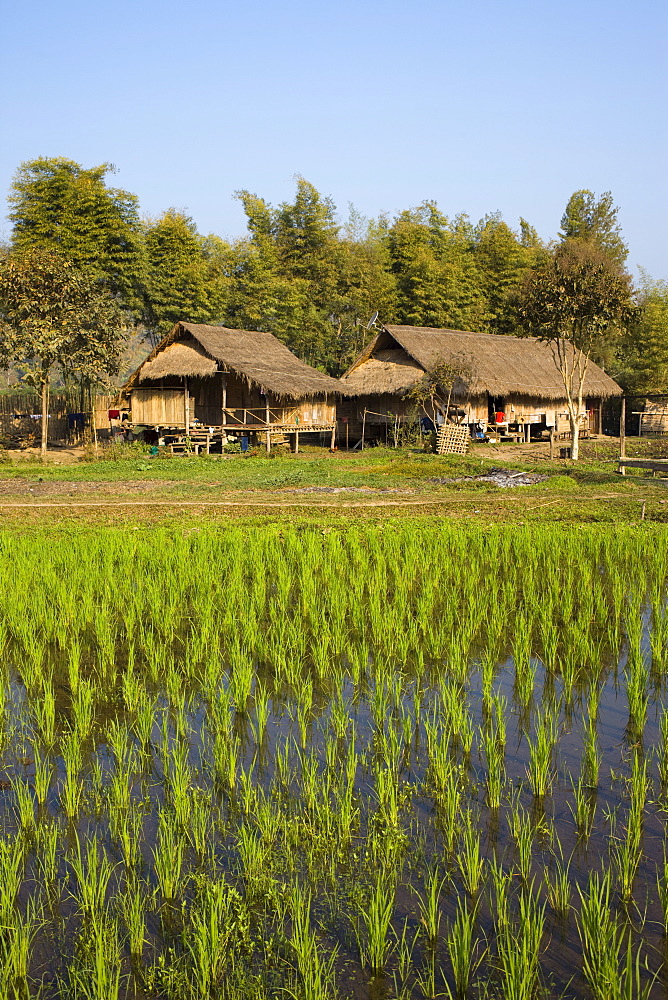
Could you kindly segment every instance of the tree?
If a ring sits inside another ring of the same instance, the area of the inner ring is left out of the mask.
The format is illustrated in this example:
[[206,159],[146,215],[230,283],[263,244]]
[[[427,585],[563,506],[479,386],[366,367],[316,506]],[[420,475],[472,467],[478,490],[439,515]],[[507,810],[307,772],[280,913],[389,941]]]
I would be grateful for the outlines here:
[[572,437],[572,458],[577,459],[579,455],[579,431],[585,380],[590,359],[595,350],[600,351],[605,339],[619,338],[623,327],[630,322],[634,314],[630,277],[613,264],[607,254],[589,243],[572,239],[557,246],[545,261],[537,266],[525,279],[519,295],[518,314],[525,333],[552,345],[554,359],[564,385]]
[[619,372],[616,377],[628,392],[651,395],[668,393],[668,281],[655,281],[643,273],[638,295],[639,307],[635,322],[630,325],[623,336],[618,354]]
[[485,329],[488,333],[513,334],[517,332],[517,320],[513,308],[513,297],[526,273],[536,261],[540,246],[537,234],[521,219],[522,231],[521,239],[516,235],[497,213],[482,219],[476,229],[475,258],[486,300],[486,315]]
[[[247,217],[249,237],[237,244],[238,257],[229,309],[234,322],[251,329],[264,329],[273,333],[305,360],[338,375],[346,368],[359,333],[357,317],[380,308],[387,302],[387,283],[380,274],[384,266],[382,241],[369,225],[365,243],[341,235],[332,200],[322,197],[312,184],[298,176],[295,200],[274,208],[262,199],[246,190],[238,193]],[[382,292],[385,301],[367,306],[375,291]]]
[[27,370],[23,378],[40,393],[42,402],[41,450],[44,456],[47,450],[49,389],[53,370],[58,366],[65,377],[72,377],[90,385],[101,382],[117,373],[123,334],[121,311],[106,289],[87,274],[80,271],[68,260],[53,250],[33,249],[6,255],[0,262],[0,357],[5,365],[18,364]]
[[415,404],[432,422],[436,426],[439,414],[445,423],[450,415],[452,398],[456,390],[468,389],[474,375],[472,360],[460,354],[447,360],[440,360],[405,392],[403,398]]
[[397,322],[413,325],[475,330],[483,328],[487,313],[481,275],[474,255],[475,235],[467,216],[459,216],[450,222],[434,202],[425,202],[417,208],[400,213],[389,230],[388,237],[392,268],[397,285]]
[[621,236],[621,229],[617,220],[618,208],[614,205],[611,192],[606,192],[599,197],[587,189],[582,189],[574,193],[570,198],[561,221],[560,237],[563,242],[574,240],[590,243],[602,251],[619,267],[623,266],[628,254],[628,249]]
[[144,323],[155,343],[171,329],[177,321],[184,318],[196,323],[209,323],[221,317],[224,312],[227,299],[232,252],[230,246],[216,236],[201,237],[192,219],[171,208],[159,218],[146,226],[145,239],[147,268],[146,279],[146,294],[147,302]]
[[19,251],[35,248],[56,250],[71,261],[76,268],[87,271],[105,284],[135,316],[139,316],[143,305],[145,268],[142,230],[136,196],[126,191],[107,186],[105,177],[115,169],[107,163],[86,170],[74,161],[59,157],[37,159],[23,163],[15,175],[9,197],[9,217],[13,223],[12,248]]

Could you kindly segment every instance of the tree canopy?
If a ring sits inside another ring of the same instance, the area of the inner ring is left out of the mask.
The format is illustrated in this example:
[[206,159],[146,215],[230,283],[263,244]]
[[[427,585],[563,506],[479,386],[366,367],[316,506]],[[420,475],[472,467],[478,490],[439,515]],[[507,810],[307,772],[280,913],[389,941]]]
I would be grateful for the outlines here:
[[583,402],[584,382],[589,362],[594,354],[601,354],[606,342],[621,340],[623,330],[632,323],[635,313],[630,277],[610,259],[606,253],[591,243],[572,239],[559,245],[525,277],[519,295],[518,315],[526,333],[553,344],[556,365],[562,377],[567,399],[573,442],[573,459],[578,458],[578,431]]
[[230,247],[215,236],[205,237],[200,236],[192,219],[171,208],[159,218],[146,224],[144,232],[146,264],[144,325],[156,343],[177,321],[186,317],[193,323],[209,323],[224,314],[227,300]]
[[12,247],[18,251],[37,248],[57,250],[78,269],[87,271],[96,279],[103,282],[126,307],[139,314],[142,306],[145,271],[144,244],[137,197],[123,190],[106,186],[106,176],[115,170],[110,163],[87,169],[72,161],[64,158],[40,158],[22,164],[16,173],[9,196],[10,218],[13,224]]
[[575,192],[570,198],[561,221],[560,237],[562,241],[576,240],[592,244],[604,253],[618,266],[623,266],[628,254],[628,248],[622,238],[618,217],[618,207],[614,205],[612,194],[608,191],[598,197],[589,190],[583,189]]
[[122,312],[105,287],[54,249],[31,248],[4,255],[0,262],[0,358],[5,366],[16,365],[24,371],[23,379],[42,394],[42,450],[46,451],[49,384],[55,367],[59,368],[63,375],[87,384],[103,383],[118,372],[123,336]]
[[[20,165],[9,196],[13,250],[52,249],[64,255],[78,269],[104,284],[139,332],[156,342],[180,319],[272,332],[304,360],[336,376],[342,373],[365,344],[367,319],[378,310],[382,322],[518,335],[526,326],[518,313],[519,289],[552,258],[555,247],[581,243],[602,254],[620,272],[627,254],[612,196],[579,189],[567,201],[558,241],[546,245],[523,217],[515,230],[496,212],[475,223],[464,214],[446,215],[433,200],[398,212],[394,217],[363,218],[352,208],[342,220],[333,202],[302,177],[296,178],[294,197],[276,206],[248,190],[236,192],[246,215],[247,234],[233,241],[201,234],[187,213],[172,208],[153,219],[142,219],[136,196],[108,184],[114,169],[108,164],[87,168],[65,158],[40,158]],[[648,317],[622,338],[598,338],[592,355],[635,391],[658,384],[649,355],[659,359],[659,343],[668,342],[668,322],[658,287],[650,293],[643,284],[639,292]]]

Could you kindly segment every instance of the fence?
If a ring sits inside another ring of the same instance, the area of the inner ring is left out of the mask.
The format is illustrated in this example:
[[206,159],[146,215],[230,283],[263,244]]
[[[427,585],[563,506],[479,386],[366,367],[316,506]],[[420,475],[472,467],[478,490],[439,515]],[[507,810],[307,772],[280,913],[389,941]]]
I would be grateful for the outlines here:
[[[92,438],[93,428],[104,431],[109,429],[108,411],[115,397],[108,395],[97,395],[94,402],[95,421],[91,420],[93,401],[90,394],[75,391],[50,394],[49,402],[48,439],[52,442],[64,442],[71,445],[77,445]],[[5,447],[29,447],[38,445],[41,439],[41,397],[33,393],[0,395],[0,443]]]

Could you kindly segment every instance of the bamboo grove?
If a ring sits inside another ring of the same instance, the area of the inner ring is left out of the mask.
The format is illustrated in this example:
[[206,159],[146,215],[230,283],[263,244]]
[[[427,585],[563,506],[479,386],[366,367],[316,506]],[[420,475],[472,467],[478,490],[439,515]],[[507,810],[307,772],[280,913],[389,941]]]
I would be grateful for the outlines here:
[[333,1000],[346,997],[426,998],[645,997],[662,995],[668,927],[668,712],[664,706],[668,670],[667,539],[649,529],[414,527],[192,527],[191,531],[113,529],[55,535],[46,530],[0,536],[2,695],[0,739],[0,996],[116,1000],[120,997]]
[[[36,248],[57,251],[102,282],[125,311],[129,329],[137,333],[129,339],[125,369],[130,372],[145,351],[144,335],[155,343],[180,320],[272,332],[305,361],[339,377],[368,340],[367,321],[377,311],[383,322],[504,334],[519,332],[516,297],[523,280],[549,248],[524,218],[514,229],[493,211],[476,223],[460,212],[447,216],[434,201],[369,220],[351,208],[346,219],[340,218],[335,205],[304,178],[297,178],[294,199],[275,206],[249,191],[236,192],[245,214],[246,234],[236,240],[200,234],[192,218],[171,208],[156,218],[142,219],[137,196],[108,185],[109,164],[87,169],[66,158],[40,158],[20,165],[9,193],[10,250],[20,252]],[[645,306],[640,319],[613,350],[600,350],[600,359],[627,390],[663,392],[668,390],[668,302],[665,284],[644,277],[636,297]],[[592,241],[621,269],[627,254],[611,195],[579,190],[568,200],[558,239]]]

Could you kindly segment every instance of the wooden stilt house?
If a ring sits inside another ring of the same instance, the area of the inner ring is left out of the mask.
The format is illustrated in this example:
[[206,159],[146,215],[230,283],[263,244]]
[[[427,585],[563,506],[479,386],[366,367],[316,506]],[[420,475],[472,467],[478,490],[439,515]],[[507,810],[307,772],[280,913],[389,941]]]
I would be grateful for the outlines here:
[[296,451],[302,434],[326,434],[333,447],[336,425],[336,397],[345,393],[344,387],[337,381],[302,362],[272,334],[179,322],[127,381],[122,391],[129,406],[131,425],[151,429],[164,436],[206,440],[207,447],[233,439],[265,444],[269,451],[272,441],[288,438]]
[[[565,388],[550,344],[534,339],[441,329],[388,325],[380,330],[340,380],[347,392],[338,409],[339,419],[347,423],[351,442],[359,440],[364,432],[367,439],[380,439],[409,419],[414,408],[404,397],[405,392],[430,369],[440,362],[460,359],[468,364],[473,374],[469,384],[456,385],[454,396],[458,411],[457,420],[469,425],[472,437],[495,433],[497,441],[502,436],[528,439],[548,429],[559,435],[569,431]],[[583,413],[579,416],[584,433],[602,433],[602,407],[606,399],[623,395],[620,386],[597,365],[589,361],[584,387]]]

